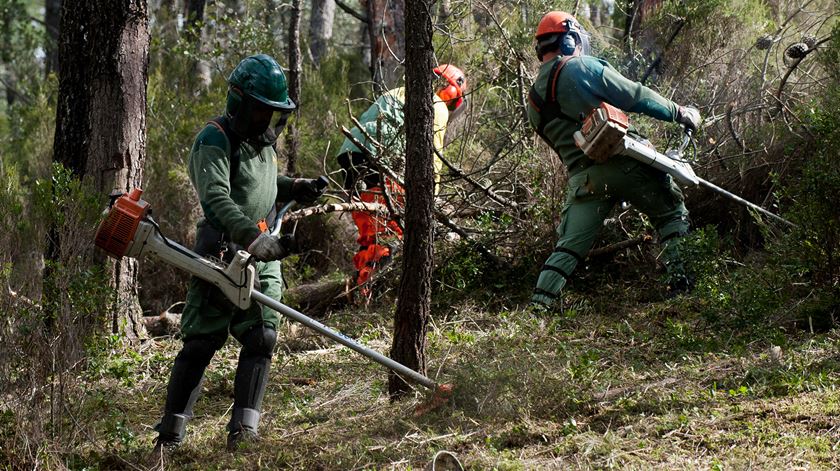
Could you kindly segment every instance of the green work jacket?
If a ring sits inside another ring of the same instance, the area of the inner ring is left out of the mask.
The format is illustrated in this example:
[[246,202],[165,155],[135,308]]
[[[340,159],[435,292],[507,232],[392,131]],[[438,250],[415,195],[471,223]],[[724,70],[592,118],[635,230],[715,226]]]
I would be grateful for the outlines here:
[[208,224],[225,232],[234,243],[247,247],[260,233],[256,223],[267,216],[277,201],[289,201],[293,179],[278,174],[277,156],[272,146],[257,148],[246,142],[241,143],[238,169],[231,180],[230,144],[223,131],[212,124],[207,124],[197,136],[191,150],[188,164],[189,176],[197,192],[204,215],[197,225]]
[[[350,131],[354,138],[362,144],[371,154],[375,155],[391,168],[399,173],[404,172],[405,145],[404,118],[405,87],[400,87],[389,90],[379,97],[358,119],[365,132],[354,126]],[[444,140],[449,118],[449,111],[446,104],[435,94],[433,100],[433,144],[435,149],[442,153],[444,146]],[[358,153],[362,151],[346,137],[336,155],[347,153]],[[437,183],[443,164],[441,160],[435,155],[433,159],[436,181]],[[373,143],[365,137],[365,133],[387,148],[387,155],[382,155]]]
[[[642,113],[657,119],[667,121],[674,121],[677,115],[677,105],[654,91],[638,82],[631,81],[623,76],[604,60],[590,56],[581,56],[570,59],[560,72],[556,82],[556,91],[557,103],[563,112],[563,119],[555,119],[547,124],[542,132],[551,146],[557,153],[570,171],[574,169],[575,164],[588,157],[574,144],[573,134],[581,128],[583,119],[595,108],[604,102],[628,112]],[[550,72],[555,62],[562,60],[564,56],[559,56],[541,65],[534,87],[539,96],[545,100],[547,95],[546,91]],[[540,114],[532,106],[527,107],[529,120],[536,130],[540,122]]]

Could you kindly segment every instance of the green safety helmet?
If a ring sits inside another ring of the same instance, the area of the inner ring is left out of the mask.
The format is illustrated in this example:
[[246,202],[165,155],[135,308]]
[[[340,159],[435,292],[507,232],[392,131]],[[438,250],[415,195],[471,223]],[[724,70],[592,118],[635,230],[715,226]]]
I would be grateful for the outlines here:
[[277,125],[284,124],[288,114],[296,109],[296,105],[289,97],[286,77],[282,69],[275,59],[265,54],[258,54],[244,59],[240,62],[228,78],[229,87],[227,96],[226,113],[230,117],[233,130],[245,139],[262,135],[268,128],[273,115],[278,114]]

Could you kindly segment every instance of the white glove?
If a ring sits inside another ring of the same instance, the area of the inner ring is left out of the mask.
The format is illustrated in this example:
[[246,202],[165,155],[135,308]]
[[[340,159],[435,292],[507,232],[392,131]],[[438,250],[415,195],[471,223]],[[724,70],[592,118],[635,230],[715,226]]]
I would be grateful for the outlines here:
[[689,130],[693,132],[696,132],[702,121],[700,113],[696,108],[685,106],[678,106],[676,121],[677,122],[683,125]]
[[281,243],[279,238],[264,232],[259,234],[259,236],[248,246],[247,251],[253,255],[258,260],[262,262],[267,262],[284,258],[292,253]]

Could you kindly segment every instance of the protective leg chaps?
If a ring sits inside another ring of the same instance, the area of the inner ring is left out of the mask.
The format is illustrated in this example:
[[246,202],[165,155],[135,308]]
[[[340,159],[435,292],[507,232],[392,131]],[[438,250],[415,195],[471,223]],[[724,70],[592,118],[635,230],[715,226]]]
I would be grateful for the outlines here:
[[159,433],[157,442],[173,445],[180,444],[185,435],[187,422],[193,415],[193,409],[200,393],[203,374],[213,355],[220,346],[217,341],[201,338],[187,340],[175,360],[167,389],[167,398],[164,414],[160,422],[155,428]]
[[256,437],[260,418],[261,406],[265,392],[274,347],[276,343],[277,334],[274,329],[264,326],[257,326],[246,332],[240,340],[242,344],[234,384],[234,406],[231,420],[229,424],[228,449],[234,451],[242,439],[248,437]]

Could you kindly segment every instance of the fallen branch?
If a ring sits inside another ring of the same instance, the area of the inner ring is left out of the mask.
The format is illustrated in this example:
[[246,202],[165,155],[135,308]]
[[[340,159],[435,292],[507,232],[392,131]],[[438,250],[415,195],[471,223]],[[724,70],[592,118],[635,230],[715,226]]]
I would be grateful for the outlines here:
[[455,174],[483,192],[491,199],[503,205],[518,209],[518,203],[517,203],[502,196],[493,191],[489,186],[485,187],[457,168],[444,157],[441,152],[434,148],[435,155]]
[[284,221],[300,219],[318,214],[323,214],[335,212],[340,212],[363,211],[374,213],[380,213],[384,214],[388,213],[388,208],[384,205],[377,203],[373,203],[356,201],[354,202],[325,204],[306,208],[287,213],[284,218]]

